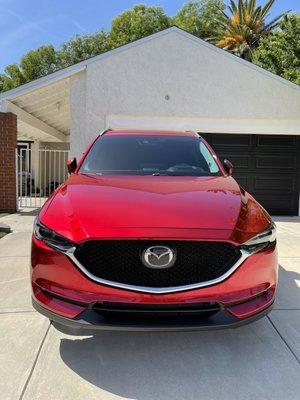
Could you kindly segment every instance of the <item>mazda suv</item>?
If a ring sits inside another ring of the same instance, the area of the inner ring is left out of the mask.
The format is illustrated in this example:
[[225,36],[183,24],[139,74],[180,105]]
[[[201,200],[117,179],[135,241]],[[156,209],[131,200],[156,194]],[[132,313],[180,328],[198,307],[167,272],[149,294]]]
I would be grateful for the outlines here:
[[57,188],[41,209],[36,219],[32,238],[31,277],[33,306],[61,328],[84,329],[155,330],[186,330],[237,327],[266,315],[272,309],[277,285],[277,267],[276,228],[266,210],[232,178],[233,165],[227,160],[221,161],[204,139],[194,132],[139,131],[127,130],[107,131],[98,136],[78,162],[73,158],[68,162],[69,178]]

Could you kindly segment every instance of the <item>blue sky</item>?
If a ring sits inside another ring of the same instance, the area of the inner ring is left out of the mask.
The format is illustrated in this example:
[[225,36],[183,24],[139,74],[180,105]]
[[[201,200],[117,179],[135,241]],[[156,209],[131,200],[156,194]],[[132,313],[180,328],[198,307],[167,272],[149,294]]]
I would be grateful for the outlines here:
[[[18,62],[21,56],[30,50],[45,44],[52,44],[58,47],[60,43],[68,39],[76,34],[86,34],[94,32],[102,27],[109,30],[111,20],[121,12],[133,6],[134,4],[143,3],[150,5],[161,5],[169,15],[175,15],[177,11],[186,1],[182,0],[94,0],[26,0],[0,0],[0,25],[1,29],[0,42],[0,72],[4,69],[7,64]],[[272,11],[272,17],[288,9],[291,9],[296,12],[300,12],[300,0],[277,0]],[[265,4],[265,0],[261,1]]]

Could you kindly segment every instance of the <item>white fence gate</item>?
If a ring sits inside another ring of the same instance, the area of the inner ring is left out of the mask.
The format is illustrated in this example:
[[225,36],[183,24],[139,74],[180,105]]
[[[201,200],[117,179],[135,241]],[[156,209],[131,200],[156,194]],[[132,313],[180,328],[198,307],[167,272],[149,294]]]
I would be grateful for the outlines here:
[[16,164],[17,200],[18,208],[38,208],[42,206],[53,191],[66,179],[68,174],[66,164],[69,157],[69,151],[65,150],[57,150],[43,149],[35,150],[24,148],[18,148],[16,151]]

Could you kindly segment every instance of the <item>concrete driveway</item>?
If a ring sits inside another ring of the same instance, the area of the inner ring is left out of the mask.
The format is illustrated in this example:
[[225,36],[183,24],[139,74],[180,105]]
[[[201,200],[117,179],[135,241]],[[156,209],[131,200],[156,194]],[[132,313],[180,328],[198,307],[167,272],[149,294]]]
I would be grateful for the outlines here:
[[74,337],[60,333],[43,317],[36,313],[31,306],[28,273],[30,246],[30,233],[34,217],[28,214],[6,216],[0,220],[11,225],[15,232],[0,239],[0,399],[56,400],[63,399],[128,399],[151,400],[165,399],[180,400],[227,399],[244,400],[263,399],[295,400],[300,398],[300,288],[300,218],[276,218],[279,231],[280,277],[279,292],[275,308],[269,316],[250,325],[234,330],[185,333],[137,333],[103,332],[94,336]]

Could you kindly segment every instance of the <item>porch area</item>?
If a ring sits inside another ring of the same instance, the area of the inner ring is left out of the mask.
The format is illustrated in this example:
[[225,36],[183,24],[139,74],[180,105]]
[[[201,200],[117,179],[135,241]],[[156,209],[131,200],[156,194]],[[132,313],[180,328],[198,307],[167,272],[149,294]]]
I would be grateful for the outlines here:
[[4,168],[0,180],[1,186],[5,187],[5,194],[0,202],[0,210],[10,212],[25,208],[40,208],[49,196],[67,177],[66,163],[69,157],[70,139],[69,83],[70,77],[53,82],[50,81],[40,88],[36,89],[31,83],[19,92],[19,88],[13,90],[11,95],[0,101],[0,120],[7,121],[1,125],[2,140],[0,144],[1,156],[1,164]]

